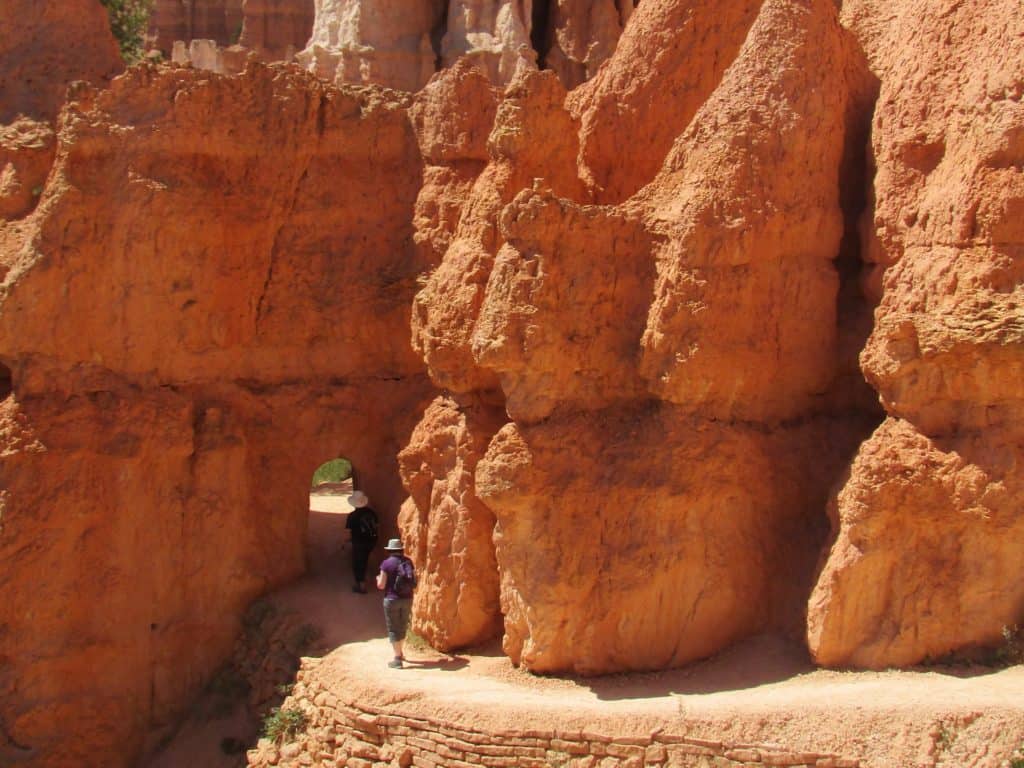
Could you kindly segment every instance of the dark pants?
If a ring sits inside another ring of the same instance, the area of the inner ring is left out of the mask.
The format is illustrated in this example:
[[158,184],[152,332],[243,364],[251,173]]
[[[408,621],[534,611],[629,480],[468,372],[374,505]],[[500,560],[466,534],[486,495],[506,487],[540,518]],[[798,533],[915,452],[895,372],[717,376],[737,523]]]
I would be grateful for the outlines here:
[[373,543],[357,542],[353,542],[352,551],[352,562],[353,576],[357,584],[365,582],[367,568],[370,554],[375,546]]
[[411,614],[412,598],[389,598],[384,599],[383,604],[389,641],[393,643],[404,640]]

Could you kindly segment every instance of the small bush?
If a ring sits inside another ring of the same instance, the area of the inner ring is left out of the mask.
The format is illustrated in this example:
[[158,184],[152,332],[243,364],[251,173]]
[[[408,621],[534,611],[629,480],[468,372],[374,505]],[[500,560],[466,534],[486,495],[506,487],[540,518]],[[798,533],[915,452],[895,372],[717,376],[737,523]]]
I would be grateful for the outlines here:
[[111,30],[118,43],[122,57],[126,64],[135,64],[145,56],[145,36],[155,0],[101,0],[102,5],[107,8]]
[[339,458],[327,462],[320,466],[313,475],[311,488],[321,483],[328,482],[340,482],[351,477],[352,471],[352,465],[347,459]]
[[298,709],[274,707],[264,719],[262,736],[276,743],[280,744],[292,741],[298,734],[304,730],[308,724],[308,719],[305,713]]
[[1021,745],[1011,757],[1009,763],[1009,768],[1024,768],[1024,744]]

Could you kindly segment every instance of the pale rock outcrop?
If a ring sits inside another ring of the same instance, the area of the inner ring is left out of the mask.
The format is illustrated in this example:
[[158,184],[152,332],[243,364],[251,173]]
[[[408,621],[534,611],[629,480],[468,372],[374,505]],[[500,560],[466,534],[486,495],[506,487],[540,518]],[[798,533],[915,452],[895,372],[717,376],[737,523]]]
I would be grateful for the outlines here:
[[419,582],[415,596],[413,629],[436,648],[447,651],[485,642],[501,635],[502,619],[499,603],[498,573],[492,540],[495,521],[493,512],[478,499],[475,489],[475,470],[491,438],[506,421],[501,407],[471,399],[462,404],[450,398],[438,398],[428,407],[409,444],[398,456],[403,483],[410,494],[399,516],[406,552],[417,565]]
[[380,93],[339,91],[296,69],[256,66],[233,78],[175,68],[135,68],[102,93],[80,88],[62,115],[56,162],[34,214],[18,224],[31,230],[22,250],[4,253],[0,347],[9,376],[1,376],[2,486],[0,719],[7,739],[30,750],[33,766],[132,765],[147,728],[172,723],[231,650],[247,602],[303,572],[310,475],[325,460],[343,454],[365,473],[361,482],[382,517],[382,535],[393,535],[403,492],[395,458],[434,392],[407,341],[411,300],[423,264],[412,242],[412,217],[422,168],[404,101]]
[[441,43],[441,64],[450,67],[457,59],[466,56],[483,69],[494,84],[503,85],[510,83],[519,71],[525,69],[536,69],[536,55],[531,42],[532,14],[532,0],[450,0],[448,5],[446,31]]
[[864,284],[879,302],[874,329],[860,358],[864,372],[891,418],[863,447],[835,504],[835,540],[809,606],[809,642],[819,663],[882,668],[999,642],[1002,626],[1023,621],[1022,596],[1007,576],[1007,552],[1024,550],[1019,450],[1024,412],[1024,178],[1019,170],[1024,159],[1024,72],[1024,20],[1012,0],[993,0],[969,6],[935,2],[896,5],[883,25],[876,2],[844,4],[844,18],[858,34],[881,84],[873,125],[874,209],[865,217],[866,259],[874,265]]
[[413,0],[405,2],[390,0],[317,0],[312,36],[306,48],[297,56],[300,63],[320,77],[336,83],[373,84],[409,91],[419,90],[434,73],[436,56],[431,36],[441,23],[446,5],[445,0]]
[[3,6],[3,21],[0,28],[0,124],[10,122],[20,115],[46,121],[53,121],[62,106],[69,83],[80,79],[97,84],[104,83],[124,69],[106,12],[97,0],[9,0]]

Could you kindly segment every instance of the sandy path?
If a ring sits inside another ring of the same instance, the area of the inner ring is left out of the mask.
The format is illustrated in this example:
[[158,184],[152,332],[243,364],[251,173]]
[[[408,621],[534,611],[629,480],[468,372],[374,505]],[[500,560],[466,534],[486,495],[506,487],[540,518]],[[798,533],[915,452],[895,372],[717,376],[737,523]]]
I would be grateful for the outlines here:
[[[390,646],[385,640],[380,595],[352,594],[343,513],[337,505],[311,515],[309,546],[311,571],[306,579],[276,594],[274,600],[320,628],[322,662],[310,673],[346,698],[399,707],[407,715],[426,715],[472,729],[576,727],[618,736],[645,735],[657,729],[727,742],[782,745],[786,748],[860,758],[864,767],[941,766],[1004,768],[1015,750],[1024,744],[1024,665],[1001,670],[985,668],[853,673],[814,669],[800,645],[767,635],[755,638],[712,659],[681,670],[586,679],[538,678],[513,668],[497,647],[448,656],[420,647],[406,652],[412,661],[405,670],[389,670]],[[195,740],[175,761],[152,762],[153,766],[229,764],[200,761],[198,753],[212,744],[208,736],[205,748]],[[180,762],[188,752],[196,763]],[[374,571],[383,552],[370,562]]]

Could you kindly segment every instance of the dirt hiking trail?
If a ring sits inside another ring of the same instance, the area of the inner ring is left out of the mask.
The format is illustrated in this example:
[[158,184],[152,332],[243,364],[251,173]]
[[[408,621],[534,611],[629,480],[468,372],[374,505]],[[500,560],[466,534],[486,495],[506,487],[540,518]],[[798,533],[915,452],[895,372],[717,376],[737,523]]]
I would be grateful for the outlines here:
[[[706,661],[679,670],[588,678],[540,678],[514,668],[497,645],[446,656],[414,641],[407,645],[407,668],[397,670],[386,667],[392,653],[385,637],[380,593],[353,594],[344,523],[347,505],[335,501],[312,513],[309,538],[310,572],[306,578],[271,597],[279,609],[294,612],[320,631],[314,658],[303,659],[304,672],[345,697],[384,707],[396,704],[407,716],[426,716],[471,729],[503,731],[557,726],[623,737],[646,735],[659,730],[726,742],[775,745],[788,750],[838,754],[858,759],[864,768],[1008,768],[1024,742],[1024,667],[939,667],[910,671],[846,672],[815,669],[800,644],[775,636],[758,636]],[[225,755],[219,745],[227,734],[255,743],[256,726],[237,713],[221,720],[190,719],[158,756],[142,764],[156,768],[244,765],[244,757]],[[369,564],[373,573],[380,561],[380,553]]]

